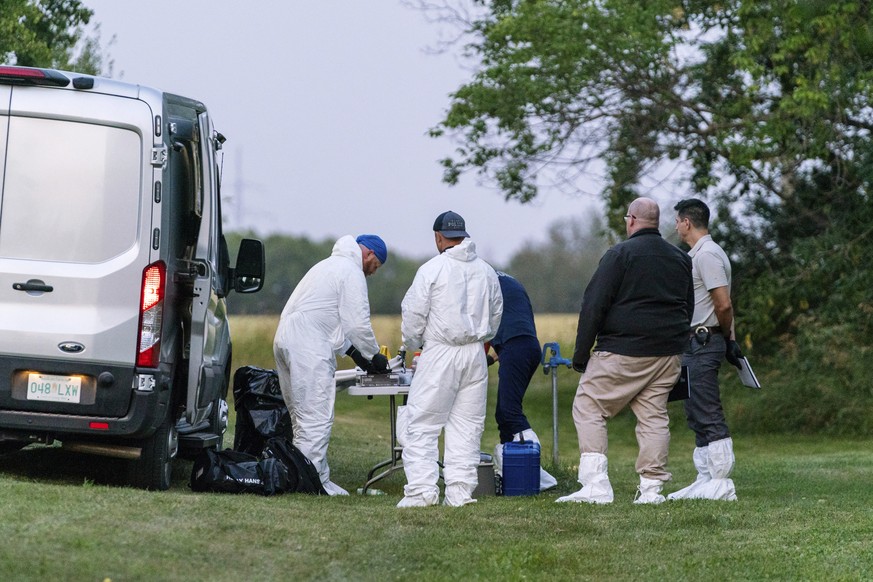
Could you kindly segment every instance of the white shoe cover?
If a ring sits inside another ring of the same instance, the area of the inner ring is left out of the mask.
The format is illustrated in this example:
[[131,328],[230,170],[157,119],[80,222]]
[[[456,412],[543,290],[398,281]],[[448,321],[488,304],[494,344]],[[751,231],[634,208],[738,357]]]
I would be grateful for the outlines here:
[[713,479],[698,486],[693,492],[694,497],[685,497],[688,499],[708,499],[713,500],[736,501],[737,497],[734,483],[732,479]]
[[473,489],[468,484],[460,483],[455,483],[453,484],[446,485],[445,490],[444,505],[454,507],[458,507],[478,502],[472,496]]
[[322,484],[326,492],[331,496],[347,496],[349,495],[348,491],[336,484],[331,481],[328,481]]
[[709,462],[709,447],[696,447],[693,452],[693,463],[698,472],[696,479],[693,483],[679,490],[668,495],[667,500],[691,499],[695,498],[697,490],[699,486],[710,481],[711,477],[708,466]]
[[702,486],[710,482],[711,479],[702,477],[698,475],[697,479],[692,483],[684,488],[667,495],[667,499],[672,501],[673,500],[692,499],[699,498],[699,492]]
[[607,504],[612,503],[613,499],[612,489],[610,485],[608,492],[606,490],[594,491],[592,486],[585,486],[577,492],[561,497],[556,500],[557,503],[570,502],[600,504]]
[[730,476],[735,464],[731,437],[709,443],[709,457],[707,466],[712,479],[708,482],[699,486],[694,492],[695,498],[704,499],[732,501],[737,500],[735,486]]
[[650,479],[641,476],[637,494],[633,503],[636,504],[658,504],[663,503],[667,499],[660,493],[663,486],[663,481]]
[[735,462],[731,437],[717,441],[711,442],[708,447],[709,451],[708,468],[712,479],[727,479],[732,472]]
[[605,455],[598,453],[583,453],[580,457],[580,464],[578,474],[578,479],[583,488],[572,494],[558,498],[555,502],[582,502],[600,504],[605,504],[613,502],[613,491],[607,475],[607,459]]
[[498,443],[495,447],[492,459],[494,466],[495,476],[502,476],[503,445],[503,443]]
[[557,479],[541,467],[540,470],[540,492],[545,491],[553,488],[557,486]]
[[450,502],[449,498],[447,496],[443,501],[443,506],[454,507],[461,507],[465,505],[477,503],[479,501],[474,498],[469,498],[459,501],[454,502]]
[[399,508],[403,508],[424,507],[436,505],[438,501],[438,497],[428,494],[426,495],[422,495],[404,496],[396,507]]
[[[697,481],[690,486],[669,496],[669,499],[703,499],[732,501],[737,500],[735,485],[729,477],[732,472],[735,462],[731,438],[727,438],[709,443],[705,472],[711,478],[705,481]],[[705,473],[698,467],[701,474]],[[695,466],[698,460],[695,456]]]

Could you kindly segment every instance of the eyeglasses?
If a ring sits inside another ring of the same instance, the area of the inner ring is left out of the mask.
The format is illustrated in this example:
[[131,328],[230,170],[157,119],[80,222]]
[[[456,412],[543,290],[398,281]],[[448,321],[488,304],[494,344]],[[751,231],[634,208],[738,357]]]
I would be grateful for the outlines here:
[[636,216],[631,214],[629,214],[622,217],[626,220],[632,218],[636,219]]

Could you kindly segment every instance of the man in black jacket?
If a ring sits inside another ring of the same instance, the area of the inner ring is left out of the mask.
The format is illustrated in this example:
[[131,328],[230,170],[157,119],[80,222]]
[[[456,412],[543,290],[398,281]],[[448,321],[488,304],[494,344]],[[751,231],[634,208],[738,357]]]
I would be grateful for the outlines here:
[[557,500],[563,502],[611,503],[613,491],[607,475],[607,420],[629,405],[638,420],[636,430],[639,447],[636,469],[641,479],[636,503],[662,503],[661,489],[671,476],[666,470],[669,442],[667,398],[680,373],[681,357],[689,340],[689,328],[694,305],[691,261],[685,253],[662,238],[658,230],[660,212],[656,201],[639,197],[631,203],[625,217],[628,240],[616,245],[605,253],[584,294],[578,325],[573,367],[582,374],[572,410],[581,452],[578,478],[583,489]]

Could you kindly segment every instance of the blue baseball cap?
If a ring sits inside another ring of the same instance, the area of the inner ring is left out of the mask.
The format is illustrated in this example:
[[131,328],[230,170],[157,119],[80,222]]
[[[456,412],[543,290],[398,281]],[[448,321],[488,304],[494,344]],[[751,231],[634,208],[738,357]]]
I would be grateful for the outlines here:
[[379,236],[372,234],[362,234],[356,238],[356,242],[373,251],[376,256],[382,265],[386,263],[388,255],[387,251],[387,247],[384,241]]

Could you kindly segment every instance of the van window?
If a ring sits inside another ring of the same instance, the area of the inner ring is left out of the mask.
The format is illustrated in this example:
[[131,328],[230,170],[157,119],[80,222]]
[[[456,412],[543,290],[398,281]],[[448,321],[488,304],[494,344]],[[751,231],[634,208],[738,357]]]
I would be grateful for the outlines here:
[[65,262],[99,263],[117,256],[136,244],[139,221],[142,147],[139,134],[129,129],[59,120],[12,117],[9,123],[5,179],[0,206],[0,257]]

